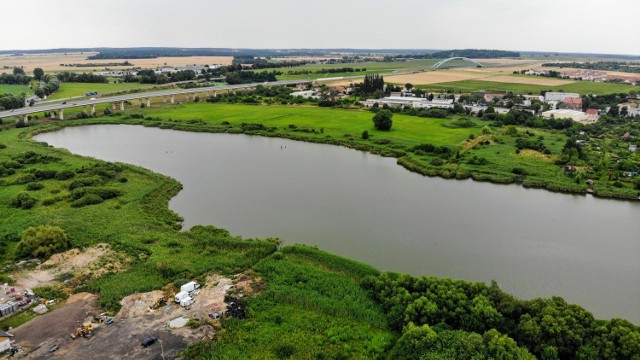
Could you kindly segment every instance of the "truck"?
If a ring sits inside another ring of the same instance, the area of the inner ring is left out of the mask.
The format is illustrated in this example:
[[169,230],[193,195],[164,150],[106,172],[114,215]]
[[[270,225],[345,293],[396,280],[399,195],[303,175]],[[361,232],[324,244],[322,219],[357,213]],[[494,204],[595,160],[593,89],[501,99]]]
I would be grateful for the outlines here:
[[193,304],[195,301],[192,297],[188,296],[187,297],[183,299],[180,301],[180,305],[183,307],[187,307]]
[[177,294],[176,293],[175,299],[174,299],[176,303],[181,303],[182,300],[188,297],[189,297],[189,293],[184,291],[182,291]]
[[200,288],[200,286],[197,282],[193,281],[191,281],[181,286],[180,291],[181,292],[186,292],[190,294],[192,292]]

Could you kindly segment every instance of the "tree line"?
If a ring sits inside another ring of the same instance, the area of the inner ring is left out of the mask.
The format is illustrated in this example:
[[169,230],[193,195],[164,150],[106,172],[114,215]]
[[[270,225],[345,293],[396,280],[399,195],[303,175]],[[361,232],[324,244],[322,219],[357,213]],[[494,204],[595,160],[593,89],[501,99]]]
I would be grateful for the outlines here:
[[[589,312],[577,305],[567,304],[560,296],[547,299],[519,300],[501,290],[494,281],[491,285],[434,277],[417,277],[392,273],[384,273],[378,276],[367,278],[362,284],[385,311],[389,325],[402,334],[391,353],[398,354],[395,359],[421,359],[428,354],[433,347],[438,345],[458,352],[452,358],[476,359],[475,354],[486,352],[484,358],[519,359],[533,359],[532,354],[542,359],[640,359],[640,328],[625,320],[599,321]],[[491,348],[492,341],[500,342],[504,345]]]

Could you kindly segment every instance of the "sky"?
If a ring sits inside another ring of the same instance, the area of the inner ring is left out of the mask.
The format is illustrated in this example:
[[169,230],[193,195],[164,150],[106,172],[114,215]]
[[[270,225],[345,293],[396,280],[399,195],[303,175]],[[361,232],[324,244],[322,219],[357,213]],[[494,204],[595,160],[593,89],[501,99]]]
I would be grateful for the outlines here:
[[101,0],[1,0],[0,13],[4,14],[0,23],[0,50],[94,47],[129,47],[148,46],[234,48],[349,48],[372,49],[442,49],[483,48],[511,50],[598,53],[640,55],[640,1],[633,0],[340,0]]

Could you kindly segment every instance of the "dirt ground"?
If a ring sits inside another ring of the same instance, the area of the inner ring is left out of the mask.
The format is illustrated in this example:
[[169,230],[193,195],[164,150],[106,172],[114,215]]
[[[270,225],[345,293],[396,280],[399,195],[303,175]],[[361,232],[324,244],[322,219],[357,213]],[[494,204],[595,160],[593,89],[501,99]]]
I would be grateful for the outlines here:
[[37,266],[33,269],[17,271],[13,276],[16,281],[15,288],[21,292],[28,288],[34,288],[52,285],[58,283],[63,282],[69,278],[86,276],[97,277],[110,270],[117,270],[123,267],[126,262],[126,258],[112,251],[108,244],[102,243],[82,250],[74,249],[52,256],[47,261]]
[[[156,67],[160,67],[165,65],[172,66],[201,65],[211,65],[215,64],[230,65],[234,57],[226,56],[203,56],[181,57],[161,57],[154,59],[116,59],[94,60],[85,60],[89,56],[97,54],[93,52],[86,52],[84,53],[60,53],[38,54],[28,54],[19,56],[5,55],[0,55],[0,73],[5,72],[9,72],[12,70],[2,69],[5,66],[11,67],[20,66],[24,67],[25,72],[31,73],[35,67],[39,67],[46,71],[84,71],[103,70],[105,66],[89,67],[69,67],[61,66],[61,64],[114,63],[128,61],[135,67],[141,67],[145,68]],[[114,67],[110,66],[111,69],[120,69],[129,68],[133,66],[121,67]]]
[[[254,291],[254,281],[250,278],[242,275],[236,276],[235,280],[217,275],[210,275],[194,297],[195,303],[188,308],[181,307],[173,301],[174,294],[166,294],[162,291],[155,291],[127,296],[121,302],[122,308],[115,316],[115,322],[110,325],[94,322],[94,335],[88,338],[78,338],[74,340],[70,336],[83,322],[90,321],[93,315],[98,315],[100,310],[96,308],[97,298],[94,294],[83,293],[71,296],[65,305],[56,310],[36,318],[14,330],[16,345],[22,349],[20,359],[175,359],[187,345],[196,341],[213,338],[215,334],[214,321],[207,318],[210,311],[222,312],[227,308],[224,299],[226,294],[234,288],[248,295]],[[178,318],[199,320],[200,326],[194,329],[188,326],[173,329],[168,326],[169,322]],[[150,306],[165,295],[171,296],[166,305],[153,311]],[[146,348],[141,346],[141,341],[150,336],[158,337],[158,342]],[[59,348],[54,352],[49,352],[49,348],[56,343]]]

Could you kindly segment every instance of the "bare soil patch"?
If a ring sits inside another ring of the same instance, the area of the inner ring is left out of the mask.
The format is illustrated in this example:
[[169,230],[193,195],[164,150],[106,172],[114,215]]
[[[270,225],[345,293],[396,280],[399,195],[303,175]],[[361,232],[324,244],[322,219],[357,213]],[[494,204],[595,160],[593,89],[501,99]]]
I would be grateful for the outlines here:
[[[254,288],[258,287],[254,278],[240,274],[234,280],[218,275],[210,275],[194,296],[195,303],[186,309],[173,302],[173,293],[169,294],[159,290],[127,296],[121,302],[122,308],[115,316],[115,322],[110,325],[93,321],[94,333],[92,337],[72,339],[70,336],[83,322],[92,321],[94,315],[98,315],[99,311],[96,307],[97,299],[95,295],[84,293],[71,296],[61,308],[32,320],[14,331],[17,344],[23,351],[21,357],[28,359],[130,359],[173,359],[179,357],[180,352],[190,343],[215,337],[217,322],[208,318],[208,312],[222,312],[226,310],[225,296],[231,291],[238,291],[244,294],[255,293]],[[195,328],[187,326],[170,330],[168,323],[176,318],[195,319],[200,325]],[[159,341],[147,348],[141,347],[141,341],[150,336],[157,337]],[[169,297],[167,304],[157,309],[150,308],[157,300],[165,296]],[[58,351],[48,352],[51,345],[58,345]]]
[[108,244],[101,243],[83,250],[75,249],[51,256],[48,260],[31,270],[24,270],[17,272],[14,276],[16,280],[16,288],[22,291],[27,288],[33,288],[53,285],[74,278],[98,277],[109,271],[116,271],[123,267],[127,263],[126,257],[116,253],[112,250]]

